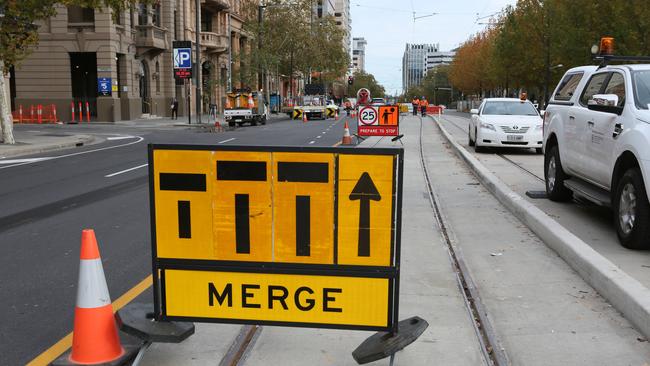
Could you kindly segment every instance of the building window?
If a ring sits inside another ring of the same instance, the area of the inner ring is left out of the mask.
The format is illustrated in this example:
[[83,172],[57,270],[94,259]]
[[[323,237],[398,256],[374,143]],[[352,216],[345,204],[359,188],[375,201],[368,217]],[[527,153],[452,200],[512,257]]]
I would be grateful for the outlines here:
[[201,14],[201,31],[204,32],[212,32],[212,24],[213,14],[211,13],[206,11],[202,11]]
[[67,6],[68,14],[68,23],[94,23],[94,8],[84,8],[77,6]]
[[138,6],[138,25],[139,25],[143,26],[148,24],[148,12],[147,5],[142,3],[141,2]]
[[157,3],[154,7],[153,20],[153,24],[159,27],[161,27],[162,21],[162,12],[160,3]]

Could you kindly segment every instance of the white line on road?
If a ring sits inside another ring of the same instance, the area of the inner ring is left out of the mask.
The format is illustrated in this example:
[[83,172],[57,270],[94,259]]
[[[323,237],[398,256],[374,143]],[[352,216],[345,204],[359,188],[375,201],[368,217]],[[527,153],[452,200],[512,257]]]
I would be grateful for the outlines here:
[[148,164],[145,164],[141,165],[127,169],[110,174],[104,176],[107,178],[108,178],[121,174],[138,169],[144,167],[148,166]]
[[[74,153],[57,156],[41,158],[41,159],[46,160],[53,160],[61,158],[70,157],[80,155],[88,154],[94,152],[108,150],[131,145],[136,144],[144,140],[144,137],[135,136],[139,140],[124,144],[112,146],[96,149],[90,150]],[[0,167],[0,170],[23,165],[34,163],[34,161],[30,161],[28,162],[24,162],[11,165],[5,166]]]
[[309,144],[313,144],[316,142],[314,141],[310,141]]
[[322,137],[321,135],[320,135],[315,137],[318,139]]
[[110,141],[119,140],[134,138],[138,138],[135,136],[115,136],[113,137],[109,137],[106,139]]
[[220,144],[226,143],[232,141],[236,139],[237,138],[232,138],[218,142]]
[[36,158],[18,159],[4,160],[0,160],[0,164],[9,164],[26,163],[30,163],[52,159],[50,158],[45,157],[43,158]]

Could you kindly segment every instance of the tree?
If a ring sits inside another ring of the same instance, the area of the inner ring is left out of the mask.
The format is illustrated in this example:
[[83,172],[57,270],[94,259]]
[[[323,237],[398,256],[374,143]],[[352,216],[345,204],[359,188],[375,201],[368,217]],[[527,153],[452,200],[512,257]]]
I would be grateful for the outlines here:
[[245,29],[255,38],[254,49],[248,56],[247,62],[253,66],[250,70],[252,76],[261,71],[266,73],[270,70],[287,75],[292,75],[297,72],[309,76],[311,71],[318,72],[320,82],[331,82],[343,76],[349,64],[349,57],[343,47],[344,32],[336,23],[334,17],[330,16],[319,18],[313,14],[313,0],[297,0],[289,2],[282,0],[268,0],[264,2],[262,24],[258,20],[258,7],[250,7],[245,15]]
[[82,7],[113,9],[114,14],[118,14],[132,4],[140,2],[148,3],[154,0],[41,0],[40,0],[2,0],[4,4],[4,16],[0,18],[0,66],[1,70],[0,77],[0,128],[2,132],[2,141],[7,144],[14,144],[12,118],[6,101],[4,77],[12,66],[18,65],[21,60],[28,56],[31,51],[31,47],[38,43],[38,29],[37,22],[52,16],[56,13],[55,4],[83,6]]
[[350,95],[354,96],[359,89],[364,88],[369,89],[371,97],[384,97],[385,93],[385,90],[383,86],[379,84],[373,75],[362,71],[358,71],[353,74],[354,81],[353,84],[349,86]]

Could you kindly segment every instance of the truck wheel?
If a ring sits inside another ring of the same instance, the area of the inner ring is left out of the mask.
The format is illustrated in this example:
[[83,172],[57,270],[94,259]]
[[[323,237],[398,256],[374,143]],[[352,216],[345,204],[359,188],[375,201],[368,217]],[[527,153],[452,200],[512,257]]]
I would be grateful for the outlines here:
[[229,122],[228,125],[230,127],[235,127],[235,123],[233,122]]
[[251,121],[251,126],[256,126],[257,124],[257,119],[256,121],[255,119]]
[[614,197],[613,206],[617,235],[622,246],[629,249],[646,249],[650,248],[650,204],[646,192],[641,172],[638,168],[632,168],[627,170],[617,185]]
[[265,115],[264,117],[262,117],[261,123],[262,125],[266,125],[266,124],[267,119]]
[[243,122],[238,122],[237,125],[238,127],[242,127],[243,126]]
[[548,198],[553,201],[562,202],[570,200],[573,195],[572,191],[564,186],[564,181],[569,178],[564,172],[561,164],[558,146],[553,146],[547,150],[544,159],[545,185]]

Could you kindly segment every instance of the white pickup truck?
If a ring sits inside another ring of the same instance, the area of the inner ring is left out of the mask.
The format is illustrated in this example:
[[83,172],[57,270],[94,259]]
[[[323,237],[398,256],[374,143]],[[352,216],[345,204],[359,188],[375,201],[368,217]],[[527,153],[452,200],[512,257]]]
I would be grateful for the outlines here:
[[566,201],[572,199],[573,195],[613,209],[615,226],[621,245],[631,249],[650,249],[650,206],[647,193],[650,188],[650,64],[635,64],[631,65],[587,66],[574,68],[567,71],[554,91],[544,115],[544,165],[547,196],[554,201]]

